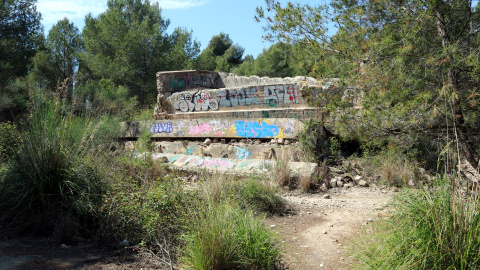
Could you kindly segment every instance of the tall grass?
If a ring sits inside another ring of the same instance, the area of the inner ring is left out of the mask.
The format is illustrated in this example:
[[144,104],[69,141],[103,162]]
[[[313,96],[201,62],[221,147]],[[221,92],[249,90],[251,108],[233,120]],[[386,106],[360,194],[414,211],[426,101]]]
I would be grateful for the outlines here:
[[95,158],[99,144],[109,140],[99,140],[94,135],[101,125],[87,118],[76,116],[66,111],[63,105],[57,101],[43,101],[35,104],[35,108],[27,122],[24,132],[20,136],[20,142],[17,150],[11,159],[9,168],[0,186],[0,215],[6,220],[19,229],[31,229],[42,232],[51,232],[60,217],[69,216],[79,217],[73,222],[79,222],[90,215],[101,198],[102,184],[97,175],[95,165],[99,162]]
[[379,228],[376,234],[361,245],[359,256],[364,269],[480,269],[480,202],[477,196],[470,196],[460,195],[460,193],[449,177],[444,177],[437,180],[435,187],[427,191],[416,190],[410,191],[396,199],[397,212],[394,217]]
[[273,240],[273,233],[266,230],[263,221],[263,217],[256,217],[252,210],[245,210],[230,202],[226,201],[220,203],[210,203],[200,206],[193,219],[188,233],[184,237],[186,244],[182,252],[183,256],[180,259],[188,269],[203,269],[207,270],[224,269],[275,269],[280,257],[280,250]]

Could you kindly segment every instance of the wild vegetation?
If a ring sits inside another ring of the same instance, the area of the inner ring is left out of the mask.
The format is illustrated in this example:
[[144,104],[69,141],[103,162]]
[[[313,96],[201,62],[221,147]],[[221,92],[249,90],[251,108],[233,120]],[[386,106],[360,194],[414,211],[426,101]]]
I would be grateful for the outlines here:
[[[155,98],[155,72],[168,70],[201,69],[271,77],[313,76],[318,79],[339,78],[338,91],[324,91],[312,104],[322,107],[328,118],[325,123],[309,122],[300,138],[301,147],[295,159],[320,163],[326,176],[327,165],[337,164],[353,153],[349,160],[361,163],[366,176],[377,177],[380,184],[404,186],[424,168],[436,176],[435,181],[417,181],[414,185],[427,184],[429,188],[411,191],[398,198],[396,215],[377,228],[377,233],[358,246],[361,267],[375,269],[446,269],[470,269],[479,267],[478,218],[478,194],[475,186],[466,182],[461,170],[468,165],[478,170],[480,39],[480,4],[465,0],[413,1],[358,1],[336,0],[324,5],[282,3],[270,0],[257,9],[257,19],[266,25],[265,38],[274,44],[255,58],[249,54],[226,33],[215,34],[203,52],[191,32],[179,27],[168,35],[169,19],[163,17],[160,5],[149,1],[109,0],[106,11],[95,17],[88,14],[84,29],[79,29],[67,19],[58,21],[45,38],[35,0],[5,0],[0,7],[0,222],[19,231],[53,236],[63,243],[85,237],[130,245],[153,251],[167,267],[175,263],[192,269],[222,269],[226,268],[275,269],[281,260],[281,247],[262,222],[265,215],[282,212],[285,204],[276,194],[276,186],[295,186],[307,193],[319,185],[307,178],[292,182],[286,176],[285,166],[274,167],[276,184],[252,178],[242,180],[201,173],[198,188],[187,188],[179,174],[148,160],[137,159],[121,151],[116,139],[121,131],[119,120],[149,119]],[[145,150],[149,150],[149,136],[141,136]]]

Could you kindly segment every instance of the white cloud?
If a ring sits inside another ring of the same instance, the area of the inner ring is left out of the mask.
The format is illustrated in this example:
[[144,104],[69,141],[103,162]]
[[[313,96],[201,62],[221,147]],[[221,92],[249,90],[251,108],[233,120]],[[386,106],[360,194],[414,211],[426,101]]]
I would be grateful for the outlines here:
[[75,0],[77,1],[69,0],[39,0],[37,4],[38,11],[42,14],[43,23],[46,28],[49,28],[57,22],[62,19],[66,17],[71,21],[73,21],[77,24],[82,23],[83,25],[83,20],[87,14],[91,12],[95,16],[106,10],[106,1],[90,0]]
[[199,6],[204,5],[210,1],[208,0],[159,0],[157,1],[162,9],[185,9]]

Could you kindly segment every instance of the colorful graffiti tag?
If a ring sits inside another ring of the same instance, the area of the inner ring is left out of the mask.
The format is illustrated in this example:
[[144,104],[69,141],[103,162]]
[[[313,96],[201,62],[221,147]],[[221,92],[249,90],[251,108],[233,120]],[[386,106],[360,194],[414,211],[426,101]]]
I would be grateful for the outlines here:
[[198,136],[200,134],[204,134],[209,132],[213,130],[213,128],[211,125],[207,124],[199,124],[195,126],[190,126],[190,130],[189,134],[192,135]]
[[154,123],[151,127],[150,132],[153,133],[172,133],[173,130],[172,123],[170,122],[166,123]]
[[195,93],[178,94],[177,99],[174,104],[173,107],[177,110],[184,112],[202,111],[213,110],[215,111],[219,109],[218,105],[218,101],[215,99],[210,97],[208,93],[202,91]]
[[263,121],[259,122],[245,121],[235,121],[236,135],[240,137],[253,138],[272,138],[279,135],[279,129],[276,125],[267,123]]
[[251,154],[252,153],[245,148],[234,147],[236,148],[236,155],[237,159],[247,159]]

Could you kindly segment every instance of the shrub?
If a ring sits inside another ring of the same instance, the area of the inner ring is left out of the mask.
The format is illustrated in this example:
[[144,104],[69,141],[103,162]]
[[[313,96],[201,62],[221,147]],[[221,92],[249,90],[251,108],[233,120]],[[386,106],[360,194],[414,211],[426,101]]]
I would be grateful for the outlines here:
[[409,179],[415,179],[416,162],[406,154],[394,147],[392,147],[376,154],[363,155],[365,156],[360,159],[366,177],[373,178],[380,176],[380,182],[388,185],[401,187],[407,184]]
[[74,103],[74,108],[77,112],[86,113],[95,116],[100,116],[106,114],[119,117],[123,120],[131,120],[135,114],[136,107],[138,103],[135,97],[129,97],[128,89],[126,87],[114,85],[111,81],[103,79],[96,83],[87,83],[86,85],[80,86],[75,90]]
[[446,178],[437,180],[436,187],[426,191],[409,191],[403,196],[398,197],[395,204],[398,210],[392,219],[388,220],[380,227],[378,232],[361,246],[359,257],[364,268],[369,269],[478,269],[480,265],[480,240],[478,236],[480,232],[480,202],[477,196],[462,196],[457,193],[449,181],[454,181]]
[[109,190],[105,195],[99,214],[101,219],[100,224],[99,236],[105,239],[119,241],[126,239],[132,244],[144,244],[153,249],[156,243],[165,239],[170,246],[177,242],[177,237],[186,219],[189,204],[194,200],[193,194],[183,191],[182,182],[170,176],[166,176],[167,172],[165,168],[154,164],[151,160],[140,160],[127,157],[116,157],[102,170],[106,172],[104,177],[108,180]]
[[285,204],[284,200],[275,194],[275,189],[271,186],[254,176],[244,179],[237,179],[233,176],[227,176],[219,174],[215,174],[211,175],[207,174],[202,174],[203,181],[200,187],[200,193],[205,201],[216,203],[220,203],[232,199],[241,207],[245,209],[251,209],[258,213],[265,212],[271,214],[282,212],[285,208]]
[[319,162],[323,160],[323,157],[326,151],[324,150],[325,137],[323,129],[323,123],[315,120],[310,120],[305,122],[304,121],[305,127],[302,132],[299,136],[300,149],[302,153],[298,159],[300,161],[313,162]]
[[257,212],[266,212],[272,214],[282,212],[285,208],[285,204],[284,200],[275,194],[275,190],[270,186],[268,186],[257,179],[253,178],[250,178],[239,182],[234,188],[235,200],[244,208],[250,208]]
[[92,217],[92,211],[100,200],[103,189],[102,184],[96,173],[95,149],[93,148],[94,132],[99,125],[87,118],[74,116],[64,110],[62,104],[49,101],[35,104],[35,108],[26,126],[26,131],[21,135],[18,150],[14,153],[4,180],[0,186],[0,210],[1,216],[20,229],[31,228],[37,231],[51,233],[59,217],[65,215],[71,215],[78,218],[76,222],[81,224]]
[[18,148],[19,139],[20,135],[17,130],[15,125],[9,122],[0,122],[0,162],[6,162],[12,158],[16,152]]
[[209,203],[199,206],[190,224],[188,233],[184,237],[185,245],[182,251],[182,256],[180,260],[189,268],[194,269],[253,269],[275,269],[277,263],[280,257],[280,252],[279,248],[273,240],[273,233],[266,230],[262,217],[255,217],[253,211],[242,209],[228,201],[219,204],[215,203]]

